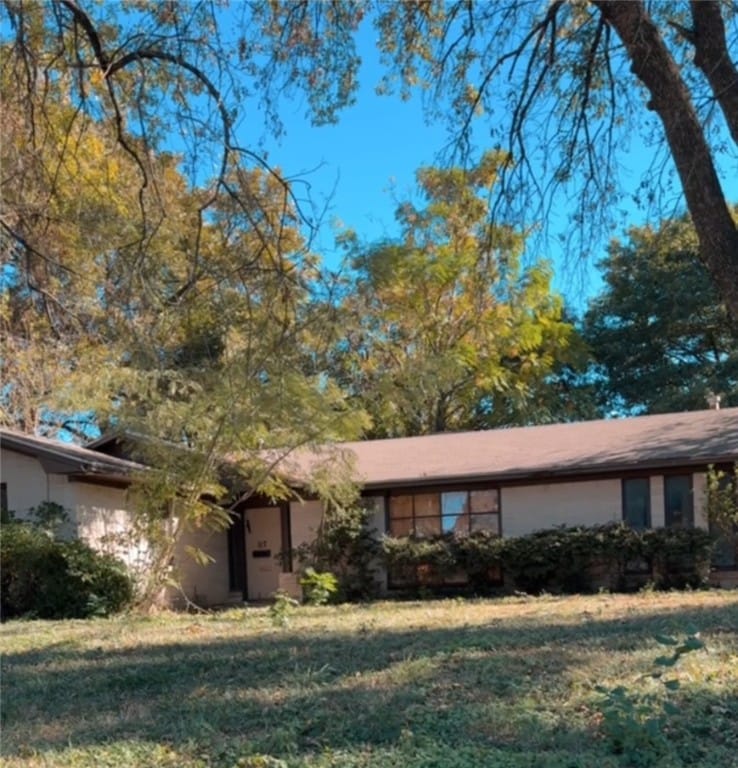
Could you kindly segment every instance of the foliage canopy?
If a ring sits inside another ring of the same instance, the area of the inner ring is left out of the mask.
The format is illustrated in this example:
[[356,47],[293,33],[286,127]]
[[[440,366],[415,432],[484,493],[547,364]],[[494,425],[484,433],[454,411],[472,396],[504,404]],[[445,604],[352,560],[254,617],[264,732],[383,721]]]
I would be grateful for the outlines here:
[[658,229],[632,228],[626,242],[614,241],[601,265],[606,288],[590,304],[584,320],[583,335],[591,350],[601,378],[598,386],[602,410],[669,412],[706,408],[711,394],[720,395],[723,406],[738,405],[738,336],[731,330],[725,305],[699,261],[696,234],[687,219],[664,221]]
[[[200,2],[161,3],[151,0],[95,5],[68,0],[29,4],[4,0],[6,76],[12,79],[24,135],[35,148],[57,88],[64,90],[75,124],[91,117],[104,125],[107,138],[121,148],[132,165],[139,212],[132,236],[143,250],[169,210],[156,193],[158,172],[153,158],[176,133],[188,179],[207,188],[196,209],[200,220],[221,195],[243,204],[229,180],[231,165],[264,164],[255,141],[241,147],[238,140],[255,103],[278,132],[280,99],[298,92],[307,95],[308,115],[316,123],[332,122],[355,99],[360,61],[356,41],[361,24],[373,23],[386,69],[382,90],[424,90],[431,113],[444,116],[452,127],[453,144],[465,157],[474,149],[473,126],[479,116],[487,118],[491,144],[508,150],[515,162],[500,179],[498,204],[543,217],[558,186],[579,193],[574,219],[585,232],[604,217],[617,192],[616,169],[630,130],[642,122],[655,145],[673,160],[697,234],[701,260],[711,274],[733,319],[738,315],[738,233],[722,188],[719,173],[725,159],[732,165],[738,140],[738,73],[733,57],[737,31],[734,7],[716,0],[649,4],[642,0],[469,3],[465,0],[433,0],[422,3],[323,3],[318,0],[242,3],[228,9]],[[39,237],[33,210],[22,207],[6,208],[1,224],[11,246],[53,257]],[[641,187],[645,204],[655,204],[672,193],[653,173]],[[78,154],[73,140],[56,145],[57,165]],[[60,189],[56,182],[49,187],[50,198]],[[644,108],[655,116],[643,121]]]
[[583,349],[571,324],[564,318],[561,299],[550,291],[550,268],[543,261],[522,269],[520,259],[524,237],[510,227],[490,223],[489,197],[505,158],[490,152],[471,170],[424,168],[418,172],[418,183],[425,205],[402,202],[397,210],[401,239],[365,247],[354,237],[347,237],[349,286],[337,310],[338,339],[322,363],[373,419],[372,436],[392,437],[550,420],[565,413],[566,403],[547,409],[539,394],[551,387],[557,370],[580,361]]

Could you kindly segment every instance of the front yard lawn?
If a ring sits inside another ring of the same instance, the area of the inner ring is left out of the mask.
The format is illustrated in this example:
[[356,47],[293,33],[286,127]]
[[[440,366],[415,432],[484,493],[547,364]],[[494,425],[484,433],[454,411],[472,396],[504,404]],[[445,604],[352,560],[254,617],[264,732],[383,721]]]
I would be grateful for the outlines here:
[[[627,766],[738,768],[738,590],[708,592],[430,601],[296,609],[285,627],[277,626],[268,608],[235,609],[214,615],[164,615],[67,622],[9,622],[0,628],[2,659],[2,755],[5,766],[217,766],[225,768],[381,767],[604,768]],[[673,650],[657,641],[658,635],[681,639],[697,630],[705,648],[685,654],[674,667],[654,665],[654,660]],[[649,676],[663,670],[663,680]]]

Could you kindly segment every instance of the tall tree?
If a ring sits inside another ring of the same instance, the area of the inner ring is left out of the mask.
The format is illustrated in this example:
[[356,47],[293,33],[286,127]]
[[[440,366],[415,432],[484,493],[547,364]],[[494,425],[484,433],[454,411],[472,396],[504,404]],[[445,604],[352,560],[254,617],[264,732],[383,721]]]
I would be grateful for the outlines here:
[[[121,289],[135,279],[126,265],[136,211],[135,170],[109,137],[91,120],[76,119],[75,109],[58,96],[47,104],[46,120],[36,133],[33,151],[29,149],[21,115],[15,110],[12,96],[14,84],[3,71],[0,158],[4,215],[17,222],[28,221],[25,230],[33,242],[3,240],[3,269],[0,281],[0,333],[3,342],[0,364],[4,386],[0,395],[0,420],[28,432],[53,433],[63,422],[66,429],[82,437],[89,405],[67,414],[52,410],[53,394],[62,388],[72,373],[98,367],[101,341],[112,316],[102,313],[103,299],[109,309],[123,301]],[[67,141],[76,147],[76,153],[60,157],[56,150]]]
[[[401,204],[396,214],[403,234],[397,243],[384,242],[367,248],[350,241],[349,290],[337,310],[339,336],[324,366],[373,418],[372,436],[400,436],[551,420],[551,410],[542,407],[541,391],[549,386],[560,365],[577,361],[577,339],[572,325],[563,318],[561,300],[550,292],[550,270],[543,262],[521,269],[522,236],[510,228],[489,222],[488,197],[498,175],[500,155],[488,154],[472,170],[425,168],[418,172],[418,183],[426,205]],[[556,415],[562,417],[567,404],[559,403]]]
[[656,230],[647,227],[630,229],[627,242],[614,241],[601,265],[606,288],[591,304],[585,317],[584,334],[602,378],[599,383],[601,405],[604,410],[666,412],[706,408],[709,395],[720,395],[723,405],[738,405],[738,335],[730,330],[725,306],[699,262],[697,237],[693,226],[685,219],[664,221]]
[[[515,161],[498,186],[500,203],[511,203],[541,220],[554,188],[576,182],[580,196],[573,219],[588,233],[614,199],[618,150],[626,149],[630,130],[644,122],[674,162],[698,238],[700,258],[712,276],[735,322],[738,312],[738,233],[720,182],[721,153],[734,158],[738,132],[738,71],[734,62],[737,26],[734,4],[718,0],[648,3],[644,0],[614,0],[474,3],[467,0],[433,0],[421,3],[327,3],[318,0],[242,3],[226,11],[213,3],[148,1],[91,5],[72,0],[25,3],[3,0],[8,36],[6,67],[16,79],[30,146],[43,119],[48,83],[64,82],[77,111],[105,120],[110,132],[136,163],[138,185],[143,192],[155,184],[147,153],[176,132],[191,175],[212,178],[202,209],[207,210],[215,196],[231,194],[226,171],[231,156],[258,163],[264,158],[237,143],[237,129],[254,95],[261,111],[275,119],[280,96],[297,88],[306,91],[311,118],[328,123],[354,99],[360,60],[356,50],[356,28],[368,17],[378,28],[378,44],[388,66],[385,90],[398,82],[404,94],[416,86],[437,97],[427,101],[450,119],[458,146],[469,146],[476,115],[490,115],[491,142],[510,150]],[[143,247],[164,214],[155,196],[143,194],[137,237]],[[1,227],[13,242],[34,246],[27,215],[4,209]],[[658,197],[654,174],[644,181],[646,199]],[[657,115],[656,125],[643,120],[643,108]],[[75,150],[70,142],[59,147],[61,156]]]
[[[468,141],[475,116],[483,111],[494,118],[507,111],[509,118],[492,122],[493,139],[510,150],[516,161],[500,187],[504,195],[512,195],[520,206],[530,206],[531,200],[550,200],[549,191],[573,181],[580,195],[573,219],[589,231],[615,197],[619,151],[628,149],[628,135],[643,123],[673,161],[698,238],[700,259],[711,275],[734,321],[738,323],[738,231],[720,182],[720,155],[728,155],[727,173],[732,173],[738,140],[738,71],[734,61],[738,32],[734,4],[712,0],[648,3],[644,0],[614,0],[476,3],[443,2],[397,6],[380,17],[381,46],[404,85],[418,83],[432,90],[441,109],[452,99],[452,123],[461,142]],[[656,173],[642,182],[646,199],[656,200],[659,193]],[[657,126],[644,119],[644,107],[658,116]]]
[[[143,249],[137,231],[140,195],[135,183],[136,164],[97,120],[75,116],[75,108],[61,98],[46,105],[47,124],[33,152],[27,152],[22,122],[10,108],[0,118],[7,129],[0,149],[3,171],[19,175],[3,192],[25,219],[36,244],[18,243],[4,252],[0,315],[2,379],[0,421],[30,432],[66,429],[83,438],[90,424],[139,434],[136,456],[153,468],[138,478],[137,528],[155,544],[150,595],[165,574],[179,533],[187,527],[228,525],[227,504],[237,501],[240,493],[260,491],[276,496],[287,492],[276,469],[297,446],[359,436],[364,418],[347,407],[343,393],[324,377],[303,374],[300,367],[306,345],[321,336],[320,313],[302,313],[318,275],[317,262],[299,230],[299,217],[282,182],[272,173],[229,164],[226,180],[231,193],[208,203],[207,216],[201,215],[211,191],[189,185],[179,170],[178,157],[151,154],[147,160],[157,179],[155,193],[167,215],[150,231]],[[59,164],[58,141],[74,141],[78,151]],[[223,461],[228,455],[231,484],[223,485]],[[176,515],[161,515],[174,502]],[[323,494],[332,490],[318,478]],[[57,187],[50,194],[49,174]]]

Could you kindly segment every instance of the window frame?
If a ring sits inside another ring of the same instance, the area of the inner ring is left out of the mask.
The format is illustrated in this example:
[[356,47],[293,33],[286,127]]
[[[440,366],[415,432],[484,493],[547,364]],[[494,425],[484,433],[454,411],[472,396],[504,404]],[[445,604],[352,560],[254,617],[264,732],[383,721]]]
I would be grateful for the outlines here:
[[[479,530],[493,530],[489,528],[474,530],[473,520],[494,514],[497,519],[497,527],[494,533],[498,536],[502,535],[501,489],[499,485],[491,483],[476,484],[424,487],[412,487],[389,490],[386,494],[386,530],[389,536],[407,535],[425,538],[457,532],[452,529],[444,529],[444,520],[453,518],[457,520],[465,516],[469,519],[466,528],[461,534],[467,536]],[[480,511],[472,512],[472,494],[479,491],[495,492],[495,509],[484,509]],[[444,513],[444,494],[466,493],[466,499],[461,514]],[[436,507],[438,515],[417,515],[415,498],[425,496],[435,496],[438,500]],[[393,499],[408,496],[411,500],[411,511],[409,515],[393,515]],[[416,520],[438,520],[438,530],[429,534],[418,531]],[[407,532],[396,533],[393,529],[393,523],[399,521],[408,521],[410,524]]]
[[[738,570],[738,524],[734,525],[733,533],[732,537],[727,534],[714,523],[712,519],[708,519],[708,531],[713,538],[715,543],[713,549],[711,564],[711,568],[716,571],[726,571],[730,572]],[[721,491],[733,484],[733,477],[729,474],[724,474],[719,482]],[[726,551],[730,551],[730,561],[726,562],[718,559]],[[724,547],[723,552],[718,551],[720,547]]]
[[[473,528],[473,519],[491,515],[496,515],[497,527],[493,532],[495,536],[502,536],[503,525],[502,514],[502,486],[496,483],[486,482],[471,482],[442,485],[397,487],[384,490],[385,508],[385,530],[389,536],[396,536],[392,524],[396,520],[410,521],[409,531],[398,535],[415,535],[415,496],[434,495],[438,498],[438,509],[439,533],[432,534],[433,537],[443,535],[443,494],[465,492],[468,521],[467,529],[462,535],[469,536],[476,532]],[[473,493],[490,491],[494,493],[496,509],[492,511],[485,509],[471,514]],[[423,583],[422,565],[415,575],[415,581],[398,580],[389,568],[387,575],[387,585],[389,589],[397,589],[416,588]],[[392,500],[403,496],[412,498],[412,512],[410,516],[393,516],[392,507]],[[441,588],[464,588],[468,583],[467,574],[459,571],[435,586]],[[503,575],[500,568],[496,574],[490,574],[490,586],[500,587],[503,583]],[[454,533],[446,530],[445,534]],[[428,516],[420,518],[428,520]]]
[[[634,530],[647,530],[652,528],[651,489],[651,478],[647,475],[641,476],[625,477],[621,478],[621,517],[623,522]],[[643,527],[633,525],[627,515],[627,502],[626,485],[637,481],[645,481],[646,487],[646,497],[645,522]]]
[[[695,527],[694,481],[694,477],[692,473],[687,473],[682,472],[663,475],[663,492],[664,528],[672,528],[681,527],[687,529]],[[673,519],[670,520],[668,485],[671,481],[687,479],[688,487],[687,491],[689,503],[689,508],[687,512],[689,519],[686,524],[675,525]]]

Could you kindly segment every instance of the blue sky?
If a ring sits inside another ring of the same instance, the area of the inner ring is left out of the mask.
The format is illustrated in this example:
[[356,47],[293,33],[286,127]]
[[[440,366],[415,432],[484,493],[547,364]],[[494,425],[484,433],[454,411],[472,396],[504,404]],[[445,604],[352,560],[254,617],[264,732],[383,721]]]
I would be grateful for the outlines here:
[[333,226],[355,229],[362,240],[370,241],[397,234],[393,216],[397,201],[406,199],[414,193],[417,168],[433,164],[447,137],[445,125],[426,123],[419,97],[405,102],[397,96],[377,96],[373,90],[379,81],[381,71],[376,50],[372,44],[372,28],[366,23],[361,31],[363,65],[360,77],[360,90],[356,104],[340,113],[338,125],[312,127],[305,116],[306,107],[303,101],[285,102],[281,114],[287,133],[277,141],[269,140],[269,162],[280,167],[287,176],[300,176],[310,184],[310,196],[319,208],[328,204],[324,223],[315,246],[331,266],[337,259],[333,242]]
[[[430,124],[425,119],[420,98],[403,101],[397,96],[377,96],[374,91],[382,73],[371,25],[365,23],[359,33],[360,52],[363,59],[357,103],[340,113],[338,125],[312,127],[305,116],[306,107],[303,101],[283,102],[281,114],[287,133],[278,140],[267,139],[268,159],[290,177],[301,176],[310,187],[310,197],[319,211],[327,205],[314,247],[330,268],[338,265],[339,255],[334,246],[335,228],[346,227],[355,230],[361,240],[368,242],[399,235],[394,219],[395,202],[414,196],[414,174],[420,166],[433,164],[448,139],[446,126],[440,123]],[[562,215],[559,221],[548,221],[549,237],[536,239],[534,256],[551,260],[555,269],[554,287],[564,294],[569,304],[581,310],[588,299],[600,289],[602,283],[594,263],[604,255],[605,241],[601,242],[583,265],[579,259],[569,259],[556,237],[567,229],[566,217]],[[619,174],[626,193],[615,216],[615,234],[622,235],[626,227],[646,223],[649,215],[632,201],[632,197],[654,153],[634,134]],[[738,201],[738,176],[734,157],[731,163],[733,175],[725,182],[730,200]],[[684,211],[680,194],[674,194],[669,201],[668,214],[677,215]],[[477,136],[484,134],[484,125],[481,119]],[[643,120],[654,120],[644,109]]]

